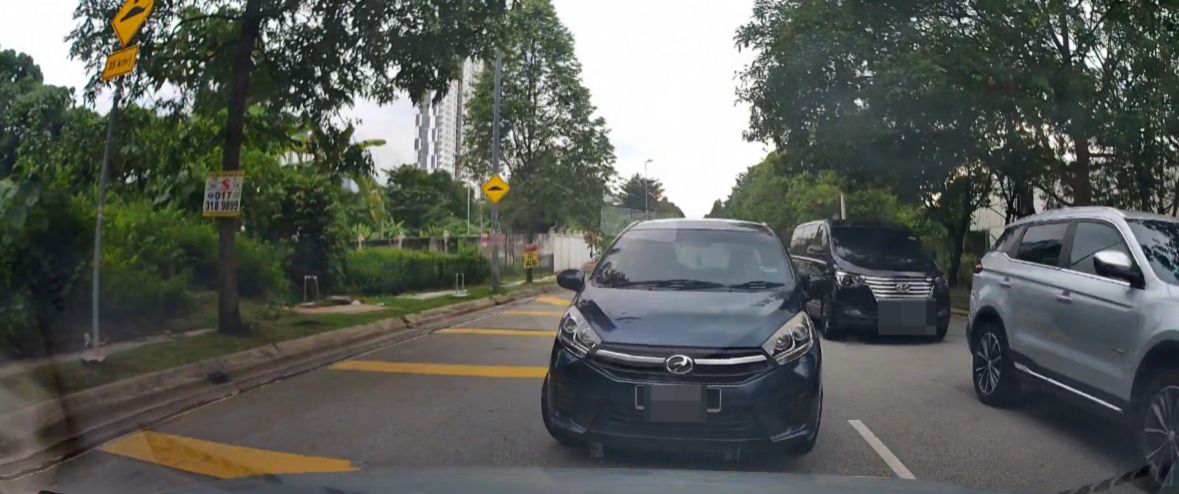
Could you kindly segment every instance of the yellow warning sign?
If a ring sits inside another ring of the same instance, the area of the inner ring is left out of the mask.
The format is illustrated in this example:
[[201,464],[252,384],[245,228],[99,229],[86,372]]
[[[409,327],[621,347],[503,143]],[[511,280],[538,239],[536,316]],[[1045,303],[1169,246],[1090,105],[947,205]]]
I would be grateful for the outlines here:
[[102,77],[105,82],[123,76],[132,72],[136,66],[139,53],[139,46],[135,45],[115,52],[108,56]]
[[127,0],[112,20],[112,26],[123,47],[129,46],[131,40],[138,32],[142,27],[152,12],[154,5],[154,0]]
[[498,204],[502,199],[510,190],[509,184],[498,175],[494,175],[487,183],[483,185],[482,189],[484,193],[494,204]]

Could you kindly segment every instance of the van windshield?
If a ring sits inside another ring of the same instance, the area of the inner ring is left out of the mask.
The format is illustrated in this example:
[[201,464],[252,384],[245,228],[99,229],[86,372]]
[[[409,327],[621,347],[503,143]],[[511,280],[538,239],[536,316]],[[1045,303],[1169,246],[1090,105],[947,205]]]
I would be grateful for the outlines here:
[[779,241],[770,233],[756,230],[652,229],[627,231],[606,252],[595,273],[594,282],[600,287],[624,288],[694,290],[726,288],[730,289],[767,290],[793,287],[793,277],[789,263]]
[[869,269],[888,270],[927,270],[935,268],[932,258],[919,240],[913,233],[899,228],[851,226],[833,226],[831,229],[834,254],[850,263]]

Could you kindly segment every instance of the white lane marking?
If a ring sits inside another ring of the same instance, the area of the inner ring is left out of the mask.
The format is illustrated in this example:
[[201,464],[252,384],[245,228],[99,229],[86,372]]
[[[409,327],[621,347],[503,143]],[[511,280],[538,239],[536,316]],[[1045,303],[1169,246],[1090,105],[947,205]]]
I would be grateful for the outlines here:
[[904,465],[862,421],[853,419],[847,421],[862,437],[891,469],[899,478],[911,480],[915,480],[915,477]]

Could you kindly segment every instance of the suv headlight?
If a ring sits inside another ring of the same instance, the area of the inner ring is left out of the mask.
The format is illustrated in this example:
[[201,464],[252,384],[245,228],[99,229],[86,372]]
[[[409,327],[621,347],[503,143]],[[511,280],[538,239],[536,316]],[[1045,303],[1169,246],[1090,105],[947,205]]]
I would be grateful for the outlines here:
[[949,287],[946,278],[942,275],[936,275],[932,280],[933,284],[939,289],[943,289]]
[[836,279],[841,286],[850,286],[858,284],[862,284],[864,280],[863,276],[841,271],[836,271]]
[[764,351],[780,364],[786,364],[798,358],[809,351],[815,345],[815,334],[813,324],[804,310],[792,318],[772,335],[762,346]]
[[579,357],[583,357],[601,343],[601,339],[592,328],[577,308],[569,307],[561,322],[558,333],[558,339],[570,352]]

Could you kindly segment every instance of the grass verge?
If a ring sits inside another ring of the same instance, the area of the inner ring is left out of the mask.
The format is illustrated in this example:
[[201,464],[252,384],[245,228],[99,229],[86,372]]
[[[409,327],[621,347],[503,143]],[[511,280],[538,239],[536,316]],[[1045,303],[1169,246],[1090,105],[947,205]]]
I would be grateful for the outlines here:
[[[137,347],[109,355],[103,365],[96,367],[83,367],[79,361],[54,362],[23,372],[0,378],[0,415],[31,404],[121,380],[251,349],[270,344],[387,319],[401,317],[435,308],[515,291],[553,285],[549,282],[505,288],[497,293],[483,286],[469,288],[469,296],[461,298],[447,296],[424,300],[390,297],[376,297],[364,299],[366,303],[385,303],[386,311],[364,313],[305,314],[243,301],[243,317],[251,327],[248,335],[231,336],[212,333]],[[190,316],[196,321],[208,320],[209,314],[201,313]],[[215,304],[208,309],[213,311],[211,320],[215,321]]]

